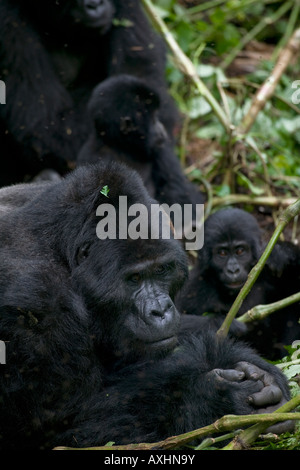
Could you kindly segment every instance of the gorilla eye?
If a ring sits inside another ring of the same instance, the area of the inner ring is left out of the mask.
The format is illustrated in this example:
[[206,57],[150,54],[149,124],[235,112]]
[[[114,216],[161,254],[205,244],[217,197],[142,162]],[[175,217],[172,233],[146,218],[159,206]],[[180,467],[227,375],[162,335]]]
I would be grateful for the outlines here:
[[236,250],[236,254],[239,256],[244,254],[245,250],[243,247],[238,247]]
[[88,257],[89,253],[90,244],[88,242],[80,247],[79,248],[77,252],[76,259],[76,261],[78,265]]
[[228,253],[226,249],[220,248],[218,251],[218,255],[222,257],[228,256],[227,255]]
[[135,273],[131,275],[130,275],[128,279],[130,282],[135,283],[139,283],[141,281],[141,277],[140,273]]
[[154,273],[154,274],[158,275],[162,275],[166,273],[169,269],[169,266],[161,265],[156,267],[155,266]]

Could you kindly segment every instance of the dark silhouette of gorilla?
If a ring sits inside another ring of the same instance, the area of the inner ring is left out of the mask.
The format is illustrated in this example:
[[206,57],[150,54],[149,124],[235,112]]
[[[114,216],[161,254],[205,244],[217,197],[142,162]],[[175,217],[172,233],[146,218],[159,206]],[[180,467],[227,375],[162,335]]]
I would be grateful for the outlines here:
[[26,181],[45,168],[52,168],[62,174],[74,167],[78,150],[87,138],[91,124],[85,107],[94,87],[108,77],[124,73],[130,74],[146,79],[148,84],[156,89],[161,99],[160,117],[171,137],[178,116],[173,102],[167,92],[165,78],[165,51],[163,42],[151,28],[138,0],[127,2],[120,0],[44,0],[42,9],[39,0],[0,0],[0,79],[5,82],[7,95],[6,105],[0,105],[0,145],[1,151],[0,174],[0,185]]
[[163,123],[159,120],[160,98],[154,89],[141,80],[135,77],[122,74],[103,81],[93,92],[89,105],[89,110],[95,124],[88,140],[79,153],[77,164],[95,163],[100,160],[117,160],[125,163],[139,172],[150,194],[161,203],[173,204],[204,203],[204,197],[184,175],[181,169],[180,163],[173,150],[173,145]]
[[[228,312],[252,268],[257,262],[263,251],[260,228],[254,216],[239,208],[220,210],[211,215],[206,221],[204,229],[204,246],[198,253],[197,263],[191,273],[189,280],[177,301],[178,307],[186,313],[194,315],[201,315],[205,313],[211,313],[215,314],[210,321],[218,326]],[[299,291],[300,265],[300,248],[289,242],[278,242],[258,279],[239,310],[239,316],[255,306],[261,304],[267,304],[284,298]],[[283,346],[291,344],[293,340],[298,339],[300,334],[299,315],[299,304],[297,303],[274,313],[262,321],[252,322],[245,336],[259,352],[270,359],[274,359],[287,354]]]
[[[113,238],[110,230],[99,239],[99,226],[113,225],[114,217],[108,218],[106,213],[115,214],[116,228],[123,230],[120,195],[127,196],[128,207],[138,203],[143,204],[148,214],[155,201],[150,198],[138,175],[124,166],[113,164],[78,168],[62,181],[49,183],[10,187],[10,199],[6,190],[0,191],[0,204],[8,209],[1,214],[0,252],[0,339],[6,343],[6,364],[0,367],[0,449],[49,449],[56,445],[89,446],[113,441],[119,443],[154,441],[207,424],[227,413],[242,414],[277,408],[289,398],[287,383],[279,369],[266,362],[246,346],[228,339],[221,340],[204,328],[194,336],[188,333],[173,301],[187,274],[186,255],[178,240],[170,239]],[[129,215],[125,227],[129,230],[135,218]],[[11,202],[13,189],[17,200],[15,205]],[[26,190],[32,188],[31,199]],[[25,190],[23,204],[20,197]],[[145,215],[144,226],[149,216]]]

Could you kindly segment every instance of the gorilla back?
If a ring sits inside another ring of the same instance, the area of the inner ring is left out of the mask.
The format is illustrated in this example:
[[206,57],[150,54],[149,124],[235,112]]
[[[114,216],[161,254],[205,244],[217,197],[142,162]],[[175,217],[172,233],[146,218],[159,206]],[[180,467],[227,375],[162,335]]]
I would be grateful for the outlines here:
[[[46,184],[44,190],[33,191],[31,199],[25,189],[23,206],[21,200],[24,186],[15,186],[17,203],[1,215],[0,246],[0,339],[6,344],[6,364],[0,366],[0,448],[5,449],[48,449],[56,445],[103,445],[111,440],[117,443],[154,441],[207,424],[227,413],[244,414],[253,412],[257,393],[260,406],[267,409],[268,404],[278,405],[289,398],[287,383],[278,369],[266,363],[245,346],[217,341],[209,332],[193,337],[184,334],[176,348],[180,317],[172,301],[187,276],[186,255],[177,239],[99,239],[96,234],[98,205],[109,204],[119,211],[119,195],[127,195],[128,205],[142,203],[147,209],[153,203],[136,173],[116,164],[108,166],[81,167],[62,181]],[[267,391],[271,383],[279,391],[270,404]],[[253,367],[260,380],[253,378]]]

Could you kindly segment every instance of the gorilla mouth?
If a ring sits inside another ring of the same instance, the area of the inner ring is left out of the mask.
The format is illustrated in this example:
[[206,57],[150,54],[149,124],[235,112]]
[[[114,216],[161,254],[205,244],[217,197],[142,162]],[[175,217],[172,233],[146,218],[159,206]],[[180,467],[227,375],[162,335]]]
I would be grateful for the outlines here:
[[174,348],[177,343],[177,336],[171,336],[166,338],[165,338],[155,341],[147,343],[147,347],[148,346],[153,350],[172,349]]
[[87,27],[97,29],[95,28],[99,28],[101,35],[105,34],[110,28],[110,24],[108,27],[103,21],[103,19],[95,17],[96,18],[91,17],[87,17],[89,18],[85,19],[84,23]]
[[239,281],[237,282],[227,283],[226,286],[231,289],[240,289],[244,284],[244,282],[243,281]]

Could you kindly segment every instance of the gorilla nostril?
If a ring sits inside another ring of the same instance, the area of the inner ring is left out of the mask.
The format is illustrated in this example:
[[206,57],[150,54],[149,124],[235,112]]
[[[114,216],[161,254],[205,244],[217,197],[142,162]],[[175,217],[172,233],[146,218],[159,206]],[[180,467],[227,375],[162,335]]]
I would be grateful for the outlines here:
[[240,270],[238,266],[234,267],[228,267],[227,271],[228,271],[229,274],[237,274],[241,271]]
[[156,309],[151,311],[151,315],[155,317],[159,317],[163,319],[165,316],[165,312],[161,310]]

